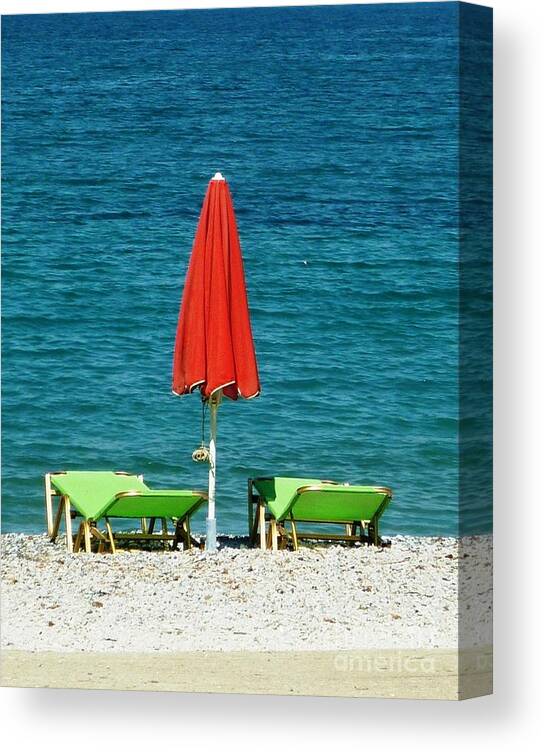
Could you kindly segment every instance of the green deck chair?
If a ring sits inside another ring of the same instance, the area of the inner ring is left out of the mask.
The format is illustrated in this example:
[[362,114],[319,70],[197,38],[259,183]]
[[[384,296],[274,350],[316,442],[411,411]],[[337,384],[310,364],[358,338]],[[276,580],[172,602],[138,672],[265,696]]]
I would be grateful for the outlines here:
[[[296,550],[300,539],[340,540],[354,542],[358,541],[382,545],[378,527],[379,520],[392,498],[392,491],[384,487],[356,486],[310,478],[269,477],[248,480],[248,510],[250,539],[253,546],[260,538],[260,547],[275,549],[289,545]],[[327,532],[309,532],[297,530],[297,523],[309,523],[319,525],[343,525],[345,533],[341,534]],[[266,532],[266,520],[270,525]]]
[[[199,491],[177,490],[151,490],[143,481],[143,477],[121,472],[97,471],[68,471],[45,474],[45,494],[47,529],[51,541],[55,543],[63,516],[65,521],[67,550],[75,553],[83,547],[86,552],[92,551],[91,543],[96,541],[98,552],[109,548],[113,554],[116,549],[116,541],[161,541],[165,547],[171,542],[174,550],[181,542],[186,549],[196,542],[190,535],[190,516],[206,501],[207,493]],[[138,519],[142,530],[135,532],[114,532],[110,523],[112,518]],[[77,534],[72,536],[72,519],[81,518]],[[168,520],[175,520],[175,528],[173,534],[168,531]],[[154,533],[156,519],[161,521],[161,533]],[[53,508],[54,497],[59,497],[59,504],[55,515]],[[102,532],[98,527],[99,520],[104,520],[106,532]]]

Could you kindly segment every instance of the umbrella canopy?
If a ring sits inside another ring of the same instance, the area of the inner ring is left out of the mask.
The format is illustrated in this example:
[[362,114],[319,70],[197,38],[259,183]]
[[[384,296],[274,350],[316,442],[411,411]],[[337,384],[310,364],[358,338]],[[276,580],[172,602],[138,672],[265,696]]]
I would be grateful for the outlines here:
[[217,411],[222,395],[234,400],[240,397],[248,399],[255,397],[261,392],[249,314],[241,250],[232,201],[227,181],[218,172],[209,184],[202,208],[186,276],[175,341],[172,390],[177,394],[182,395],[198,390],[210,406],[209,491],[206,544],[207,550],[216,550],[215,496]]
[[172,390],[178,394],[186,394],[198,388],[205,400],[214,394],[220,392],[233,400],[240,396],[248,399],[259,395],[260,387],[249,314],[242,257],[234,210],[227,181],[219,173],[210,181],[204,201],[186,277],[175,342]]

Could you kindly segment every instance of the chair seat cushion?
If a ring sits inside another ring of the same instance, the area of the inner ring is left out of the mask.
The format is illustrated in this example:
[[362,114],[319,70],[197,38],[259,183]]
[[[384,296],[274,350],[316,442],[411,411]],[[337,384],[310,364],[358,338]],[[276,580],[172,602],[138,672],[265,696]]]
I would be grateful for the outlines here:
[[311,478],[272,477],[255,479],[254,484],[259,494],[266,500],[268,509],[277,520],[282,520],[292,514],[295,520],[313,522],[339,522],[371,521],[379,511],[380,515],[391,499],[391,493],[389,489],[370,486],[355,486],[343,485]]
[[104,512],[107,517],[135,518],[144,517],[171,518],[182,518],[196,510],[205,500],[207,496],[203,493],[181,490],[148,490],[142,493],[137,492],[114,500]]

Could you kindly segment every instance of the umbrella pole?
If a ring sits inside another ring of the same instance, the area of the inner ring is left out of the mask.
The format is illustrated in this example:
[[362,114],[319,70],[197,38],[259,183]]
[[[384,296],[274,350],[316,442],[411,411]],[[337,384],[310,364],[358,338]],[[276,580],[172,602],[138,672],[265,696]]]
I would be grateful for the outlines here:
[[206,551],[216,551],[216,535],[215,494],[216,484],[216,446],[217,424],[217,411],[220,401],[220,394],[213,396],[210,400],[210,434],[209,457],[209,477],[208,500],[208,513],[206,523]]

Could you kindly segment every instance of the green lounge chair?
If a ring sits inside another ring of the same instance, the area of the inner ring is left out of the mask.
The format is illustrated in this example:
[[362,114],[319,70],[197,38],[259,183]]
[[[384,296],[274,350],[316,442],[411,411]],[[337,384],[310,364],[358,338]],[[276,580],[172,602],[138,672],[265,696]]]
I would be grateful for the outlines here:
[[[192,543],[199,544],[190,535],[190,517],[208,498],[205,492],[181,490],[151,490],[143,481],[143,477],[121,472],[93,472],[68,471],[45,474],[45,494],[47,529],[51,541],[55,543],[63,516],[65,521],[67,550],[76,553],[83,545],[86,552],[92,551],[91,542],[95,540],[99,552],[109,548],[113,554],[116,549],[116,542],[132,540],[161,541],[166,547],[171,540],[175,550],[181,542],[185,548],[190,548]],[[139,519],[141,532],[113,532],[110,520],[114,518]],[[72,537],[72,519],[80,517],[81,521],[76,536]],[[161,533],[154,533],[155,520],[161,520]],[[168,520],[175,520],[175,530],[171,534],[168,529]],[[99,530],[97,524],[102,518],[105,523],[106,533]],[[53,499],[59,496],[59,505],[54,515]]]
[[[356,486],[309,478],[271,477],[265,478],[248,479],[248,508],[250,540],[254,546],[259,538],[261,549],[292,546],[296,551],[300,538],[328,540],[358,541],[381,545],[378,528],[379,520],[392,498],[392,490],[382,487]],[[302,532],[297,529],[297,523],[309,523],[323,525],[343,525],[345,530],[343,534],[324,532]],[[266,521],[270,524],[266,532]],[[288,533],[286,523],[291,527]]]

